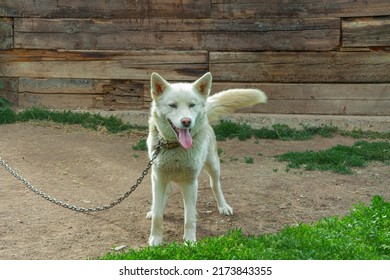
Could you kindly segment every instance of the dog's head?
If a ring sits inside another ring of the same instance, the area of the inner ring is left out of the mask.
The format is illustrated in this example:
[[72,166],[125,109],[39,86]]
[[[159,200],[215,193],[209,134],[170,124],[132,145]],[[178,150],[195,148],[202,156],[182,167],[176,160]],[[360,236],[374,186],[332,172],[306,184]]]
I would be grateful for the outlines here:
[[176,138],[183,148],[188,149],[192,147],[192,138],[196,133],[199,127],[198,123],[202,118],[206,118],[205,104],[211,88],[212,77],[210,73],[207,73],[193,83],[169,83],[165,80],[157,73],[153,73],[151,77],[151,95],[153,100],[152,107],[152,114],[155,114],[154,118],[158,129],[164,138],[171,141]]

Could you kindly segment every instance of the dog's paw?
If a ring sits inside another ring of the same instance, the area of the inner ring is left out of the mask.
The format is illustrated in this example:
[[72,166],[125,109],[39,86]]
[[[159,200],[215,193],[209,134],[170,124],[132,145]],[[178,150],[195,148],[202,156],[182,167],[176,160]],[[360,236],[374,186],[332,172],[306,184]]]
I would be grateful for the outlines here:
[[146,220],[147,219],[151,220],[152,218],[152,211],[149,211],[146,216]]
[[223,206],[218,208],[220,213],[221,214],[226,215],[228,216],[233,215],[233,210],[230,206],[226,204],[226,205]]
[[157,246],[162,244],[163,243],[163,239],[162,236],[156,235],[150,235],[148,243],[149,243],[149,246]]
[[192,244],[196,243],[196,235],[195,231],[190,231],[192,232],[186,232],[183,237],[184,242],[188,244]]

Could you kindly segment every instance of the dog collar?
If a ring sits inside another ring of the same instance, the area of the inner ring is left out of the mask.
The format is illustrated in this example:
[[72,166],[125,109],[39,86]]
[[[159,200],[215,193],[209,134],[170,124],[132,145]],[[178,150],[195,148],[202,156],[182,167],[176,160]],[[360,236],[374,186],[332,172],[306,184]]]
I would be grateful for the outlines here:
[[165,149],[173,149],[178,147],[181,145],[177,142],[171,141],[167,141],[160,133],[156,126],[155,125],[156,132],[157,130],[158,137],[161,143],[161,147]]
[[166,141],[165,139],[162,139],[162,143],[161,147],[165,148],[166,149],[172,149],[176,148],[180,146],[181,145],[177,142]]

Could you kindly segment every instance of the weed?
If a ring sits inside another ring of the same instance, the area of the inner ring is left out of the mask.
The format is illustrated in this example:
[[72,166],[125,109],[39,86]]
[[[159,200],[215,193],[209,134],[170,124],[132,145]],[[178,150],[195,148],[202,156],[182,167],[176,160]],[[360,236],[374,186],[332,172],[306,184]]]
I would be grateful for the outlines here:
[[146,151],[147,149],[147,144],[146,139],[141,139],[136,143],[138,144],[133,145],[133,149],[139,151]]
[[363,167],[367,165],[369,161],[379,161],[386,162],[390,160],[390,142],[374,142],[370,143],[365,141],[358,141],[351,147],[342,145],[338,145],[332,148],[321,151],[289,152],[275,157],[280,161],[289,161],[288,168],[299,168],[303,167],[307,170],[327,170],[342,174],[353,174],[352,167]]
[[366,131],[359,129],[360,130],[345,131],[341,131],[340,133],[341,135],[351,137],[357,139],[390,139],[390,131],[386,132]]
[[241,140],[246,140],[252,137],[252,128],[248,125],[244,124],[244,125],[239,124],[229,121],[223,121],[223,120],[216,126],[214,126],[214,131],[216,135],[217,140],[222,141],[220,140],[225,140],[228,138],[232,138],[237,137]]
[[87,112],[83,113],[73,112],[68,110],[62,111],[52,111],[42,108],[35,108],[27,109],[17,114],[15,111],[10,108],[9,102],[1,98],[0,101],[0,124],[20,122],[27,122],[33,120],[50,121],[63,124],[77,124],[89,129],[98,130],[104,129],[111,133],[117,133],[129,131],[135,127],[130,124],[126,123],[113,116],[108,117],[104,117],[98,114],[92,114]]
[[253,164],[254,162],[254,158],[252,157],[245,157],[244,160],[245,163],[248,164]]
[[4,108],[9,107],[12,105],[11,102],[10,102],[6,99],[2,97],[0,97],[0,108]]
[[17,115],[11,107],[11,103],[7,100],[1,97],[0,98],[0,124],[6,124],[15,123],[17,120]]
[[254,137],[257,139],[270,139],[293,140],[306,140],[310,139],[315,135],[320,135],[324,137],[329,137],[333,136],[336,131],[337,133],[337,128],[333,126],[325,126],[315,127],[303,126],[303,129],[299,130],[291,128],[284,124],[276,124],[272,126],[272,129],[267,128],[255,129],[247,124],[240,124],[227,120],[221,120],[218,125],[214,126],[214,130],[218,141],[225,140],[231,138],[238,137],[239,140],[246,140]]

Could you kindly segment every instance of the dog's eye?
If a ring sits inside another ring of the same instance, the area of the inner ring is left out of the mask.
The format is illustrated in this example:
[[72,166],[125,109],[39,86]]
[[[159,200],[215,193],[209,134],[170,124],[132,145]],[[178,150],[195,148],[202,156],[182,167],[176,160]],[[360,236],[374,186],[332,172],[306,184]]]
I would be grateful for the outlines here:
[[191,103],[190,105],[189,103],[189,108],[193,108],[197,105],[195,103]]
[[176,109],[177,107],[177,105],[173,103],[168,105],[171,106],[169,107]]

